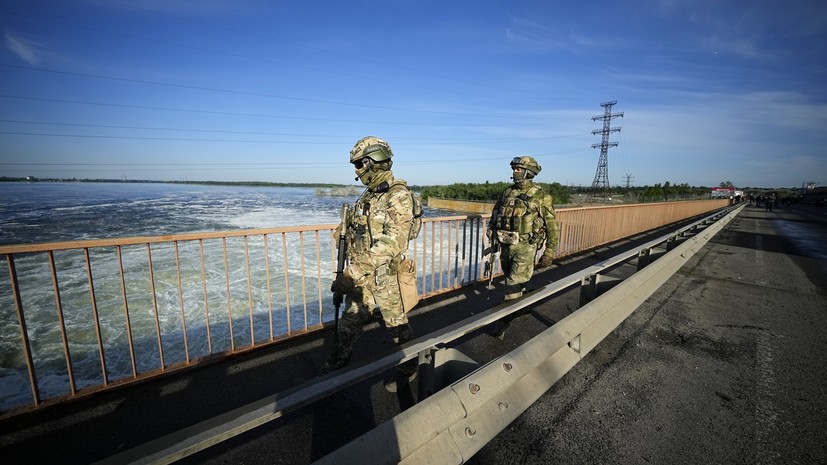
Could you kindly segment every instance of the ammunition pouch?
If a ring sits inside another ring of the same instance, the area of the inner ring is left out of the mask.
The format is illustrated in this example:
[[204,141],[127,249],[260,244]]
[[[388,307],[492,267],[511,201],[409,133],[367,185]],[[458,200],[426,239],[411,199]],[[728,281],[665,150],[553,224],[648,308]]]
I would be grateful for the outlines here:
[[396,274],[399,286],[403,308],[406,313],[414,308],[419,303],[419,297],[416,279],[416,264],[414,260],[406,258],[399,262]]
[[388,285],[389,279],[392,275],[392,268],[390,264],[382,264],[375,269],[374,274],[374,290],[380,290],[385,289]]
[[516,244],[520,242],[520,236],[519,232],[513,231],[509,231],[499,230],[496,232],[498,241],[502,244],[511,245]]

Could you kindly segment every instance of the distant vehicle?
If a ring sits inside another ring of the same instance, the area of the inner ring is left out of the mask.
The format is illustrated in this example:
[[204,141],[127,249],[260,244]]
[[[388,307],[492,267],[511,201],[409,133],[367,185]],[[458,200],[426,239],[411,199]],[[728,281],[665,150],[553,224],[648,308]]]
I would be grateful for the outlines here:
[[[711,190],[711,198],[721,198],[732,199],[736,194],[736,189],[733,187],[712,187]],[[739,195],[743,196],[742,192],[738,191]]]

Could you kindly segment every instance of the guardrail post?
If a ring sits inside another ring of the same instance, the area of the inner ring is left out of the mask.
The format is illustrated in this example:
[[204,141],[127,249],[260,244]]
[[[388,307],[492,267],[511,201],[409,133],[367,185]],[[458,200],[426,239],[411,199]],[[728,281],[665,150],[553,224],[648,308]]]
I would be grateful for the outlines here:
[[479,368],[480,364],[458,350],[451,348],[433,348],[419,352],[418,391],[418,400],[421,401],[469,374]]
[[648,248],[639,251],[638,256],[637,270],[639,271],[651,263],[651,257],[652,249]]
[[584,276],[581,280],[579,306],[581,307],[588,303],[596,297],[596,287],[597,275],[590,275]]
[[621,279],[615,278],[600,274],[593,274],[581,278],[580,299],[579,303],[580,307],[584,306],[622,281]]
[[677,246],[677,235],[672,235],[667,239],[666,244],[666,250],[667,252],[673,249]]

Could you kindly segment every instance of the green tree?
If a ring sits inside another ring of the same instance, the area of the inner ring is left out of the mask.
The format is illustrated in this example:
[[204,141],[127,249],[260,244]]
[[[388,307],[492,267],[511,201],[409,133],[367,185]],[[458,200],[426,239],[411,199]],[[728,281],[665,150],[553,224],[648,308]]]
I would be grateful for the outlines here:
[[[481,184],[473,183],[455,183],[450,185],[428,186],[423,187],[420,194],[424,200],[431,197],[461,200],[485,201],[490,202],[496,201],[504,190],[512,184],[504,182],[491,183],[487,181]],[[543,183],[536,183],[542,190],[552,196],[555,204],[564,204],[570,202],[570,194],[568,189],[556,182],[551,184]]]
[[663,186],[662,190],[664,199],[668,201],[669,197],[674,195],[674,191],[669,181],[666,181]]

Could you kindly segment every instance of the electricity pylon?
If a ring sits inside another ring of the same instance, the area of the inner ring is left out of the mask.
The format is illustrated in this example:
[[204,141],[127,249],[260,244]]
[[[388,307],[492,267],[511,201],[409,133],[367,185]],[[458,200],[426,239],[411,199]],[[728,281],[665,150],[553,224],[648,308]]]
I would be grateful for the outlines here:
[[621,127],[611,128],[611,119],[618,117],[623,117],[623,112],[613,114],[611,111],[612,107],[618,101],[602,102],[600,106],[604,108],[604,114],[592,117],[592,121],[603,120],[603,126],[602,130],[592,130],[593,135],[602,134],[602,139],[601,143],[593,144],[592,148],[600,148],[601,150],[596,172],[587,200],[599,197],[605,199],[609,197],[608,160],[608,149],[611,147],[616,147],[618,143],[609,141],[609,135],[614,132],[619,132]]

